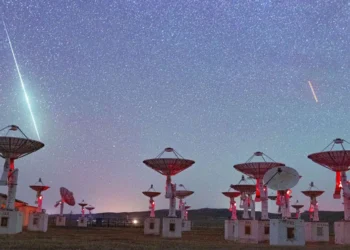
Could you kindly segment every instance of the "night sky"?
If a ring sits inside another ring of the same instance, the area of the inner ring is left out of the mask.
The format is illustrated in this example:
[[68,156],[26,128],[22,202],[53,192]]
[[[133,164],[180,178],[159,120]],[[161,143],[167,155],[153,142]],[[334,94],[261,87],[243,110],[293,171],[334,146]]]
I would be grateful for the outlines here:
[[[145,159],[155,157],[166,147],[173,147],[184,157],[197,161],[192,167],[173,178],[175,183],[184,185],[196,193],[186,201],[194,208],[228,208],[230,201],[220,193],[239,181],[241,174],[233,169],[234,164],[245,162],[255,151],[262,151],[273,159],[296,169],[303,177],[293,192],[292,204],[297,199],[308,207],[308,202],[299,191],[307,188],[310,181],[327,192],[319,199],[321,210],[340,210],[342,200],[333,200],[335,174],[306,158],[308,154],[320,151],[337,137],[350,140],[349,112],[350,102],[350,1],[266,1],[201,0],[101,1],[19,1],[3,0],[0,5],[32,105],[41,139],[46,144],[43,149],[15,162],[20,171],[17,197],[34,205],[35,193],[28,186],[35,183],[40,176],[51,187],[44,195],[44,206],[49,213],[60,212],[53,207],[59,197],[59,187],[64,186],[73,191],[78,202],[83,199],[96,207],[96,212],[111,211],[139,211],[148,209],[148,200],[141,192],[147,190],[152,183],[163,194],[156,199],[157,208],[168,208],[168,201],[164,197],[165,178],[141,163]],[[0,115],[1,127],[16,123],[30,138],[37,139],[4,29],[0,28]],[[315,102],[308,84],[309,79],[313,84],[319,103]],[[65,212],[79,212],[79,207],[69,208],[65,206]],[[0,191],[6,193],[6,188],[1,186]]]

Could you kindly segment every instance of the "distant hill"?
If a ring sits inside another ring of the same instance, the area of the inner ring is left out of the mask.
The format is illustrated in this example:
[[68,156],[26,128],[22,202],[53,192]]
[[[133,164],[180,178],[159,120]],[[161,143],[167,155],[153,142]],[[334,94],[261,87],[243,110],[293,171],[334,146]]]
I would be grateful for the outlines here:
[[[220,222],[230,217],[230,213],[227,209],[203,208],[201,209],[197,209],[189,210],[188,215],[190,220],[195,221],[216,221]],[[139,212],[129,212],[115,213],[111,212],[103,213],[99,213],[93,214],[93,218],[114,219],[120,220],[131,219],[137,219],[141,220],[149,216],[149,211],[141,211]],[[343,219],[344,212],[340,211],[320,211],[319,213],[320,221],[323,221],[332,223]],[[156,217],[166,217],[169,211],[165,209],[163,210],[156,210]],[[306,221],[309,221],[309,215],[307,211],[302,213],[301,218]],[[72,219],[78,219],[80,216],[80,214],[66,214],[66,216]],[[273,213],[269,213],[269,218],[279,218],[280,215]],[[241,218],[243,211],[239,210],[238,209],[237,214],[238,218]],[[261,212],[257,211],[256,214],[257,219],[261,218]],[[178,210],[176,215],[180,216],[180,212]],[[57,214],[49,216],[52,217],[57,216]]]

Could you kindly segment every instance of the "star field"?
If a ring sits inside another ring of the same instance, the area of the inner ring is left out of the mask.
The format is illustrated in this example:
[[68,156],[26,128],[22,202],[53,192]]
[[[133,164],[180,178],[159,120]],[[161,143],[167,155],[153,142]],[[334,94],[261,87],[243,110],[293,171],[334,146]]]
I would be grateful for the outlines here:
[[[50,213],[59,212],[53,206],[59,198],[59,187],[64,186],[73,191],[77,201],[84,200],[96,207],[96,211],[133,211],[148,210],[147,198],[140,193],[152,185],[164,194],[165,178],[142,164],[142,160],[156,156],[166,147],[172,147],[185,157],[196,161],[194,166],[173,178],[175,183],[184,185],[196,193],[186,201],[192,208],[213,207],[228,207],[229,201],[220,193],[239,181],[241,174],[233,169],[234,164],[244,162],[256,151],[262,151],[276,161],[295,168],[303,177],[291,195],[305,205],[309,204],[299,191],[306,189],[311,181],[326,193],[319,199],[321,210],[341,210],[341,201],[332,198],[336,174],[306,159],[308,154],[320,151],[337,137],[349,140],[350,72],[350,1],[313,1],[309,3],[295,0],[287,1],[172,0],[130,1],[16,1],[4,0],[0,5],[35,114],[41,139],[46,144],[43,149],[15,163],[20,170],[17,197],[33,204],[36,194],[27,187],[41,177],[51,188],[44,195],[44,206]],[[2,126],[17,124],[30,138],[37,139],[24,98],[4,29],[0,29],[0,94],[0,119]],[[168,201],[162,195],[156,199],[158,209],[168,207]],[[310,79],[320,102],[315,103],[308,84]],[[79,212],[79,207],[66,208],[64,212]],[[0,192],[7,192],[3,186]]]

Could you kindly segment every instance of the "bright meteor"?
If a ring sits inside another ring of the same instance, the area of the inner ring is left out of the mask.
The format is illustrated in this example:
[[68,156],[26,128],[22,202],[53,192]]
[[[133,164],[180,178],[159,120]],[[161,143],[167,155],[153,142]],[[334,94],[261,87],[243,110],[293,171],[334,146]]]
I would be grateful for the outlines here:
[[29,98],[26,91],[24,83],[17,61],[12,44],[12,42],[11,42],[5,21],[3,19],[3,23],[4,27],[7,37],[11,51],[16,67],[17,71],[21,84],[25,97],[29,111],[31,116],[36,133],[39,140],[40,140],[40,138],[34,115],[30,104]]
[[312,92],[314,98],[317,104],[318,100],[318,99],[315,92],[312,84],[311,81],[308,81],[310,88]]

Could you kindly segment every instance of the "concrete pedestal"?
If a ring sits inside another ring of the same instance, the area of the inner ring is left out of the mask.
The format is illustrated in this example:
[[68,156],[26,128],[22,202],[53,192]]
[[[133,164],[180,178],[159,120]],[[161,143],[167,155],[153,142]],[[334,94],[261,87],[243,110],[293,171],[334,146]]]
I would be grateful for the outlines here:
[[191,221],[189,220],[183,220],[182,223],[182,231],[191,231]]
[[254,243],[256,244],[260,242],[268,241],[269,239],[269,221],[247,220],[239,220],[238,227],[238,242],[243,243]]
[[180,218],[163,218],[162,229],[162,237],[165,238],[181,238],[182,236],[182,219]]
[[144,234],[147,235],[160,235],[160,218],[146,218],[144,222]]
[[270,245],[285,246],[305,246],[305,234],[304,221],[299,219],[288,219],[284,220],[280,219],[270,219]]
[[56,226],[65,226],[66,224],[66,218],[63,216],[57,216],[56,219]]
[[37,231],[46,232],[48,228],[48,214],[42,213],[30,213],[29,216],[28,231]]
[[326,222],[304,222],[305,230],[305,241],[308,242],[329,242],[329,224]]
[[78,227],[87,227],[88,223],[88,218],[86,217],[80,217],[78,220]]
[[350,239],[349,235],[350,229],[350,221],[338,221],[334,223],[335,242],[335,244],[350,244]]
[[238,220],[225,220],[225,236],[224,234],[225,240],[237,241],[239,236],[238,231]]
[[16,234],[22,232],[23,219],[23,215],[22,212],[16,211],[9,211],[3,210],[5,211],[0,211],[0,234]]

